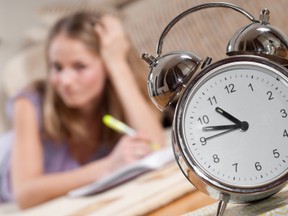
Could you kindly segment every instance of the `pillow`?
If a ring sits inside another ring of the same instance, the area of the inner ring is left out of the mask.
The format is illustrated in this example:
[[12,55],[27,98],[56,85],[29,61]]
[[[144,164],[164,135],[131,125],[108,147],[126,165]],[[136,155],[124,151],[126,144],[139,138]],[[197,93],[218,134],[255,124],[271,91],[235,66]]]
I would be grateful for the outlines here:
[[20,91],[19,90],[23,88],[32,82],[32,81],[44,78],[46,75],[46,66],[44,52],[45,54],[45,48],[44,44],[39,44],[27,48],[23,50],[16,55],[8,61],[3,71],[2,78],[3,88],[4,92],[7,97],[11,97]]
[[52,3],[38,9],[38,14],[41,23],[48,27],[50,27],[57,21],[61,18],[80,11],[97,12],[105,12],[114,14],[116,11],[113,7],[106,3],[97,3],[98,1],[94,3],[90,3],[85,1],[79,1],[75,3],[64,4],[66,3]]
[[43,42],[45,41],[51,27],[61,18],[77,12],[83,11],[92,12],[107,13],[115,15],[119,15],[118,14],[117,10],[112,6],[107,3],[104,4],[104,1],[99,0],[94,2],[79,1],[75,3],[71,3],[67,4],[63,3],[52,3],[39,8],[37,11],[40,23],[39,25],[32,28],[25,32],[25,40],[27,44],[31,44],[36,43]]
[[[2,88],[0,88],[0,108],[1,106],[0,113],[0,120],[1,118],[0,125],[0,135],[2,135],[2,133],[8,130],[10,126],[10,123],[8,119],[5,110],[6,112],[5,107],[7,99],[7,98]],[[1,150],[1,146],[0,148]],[[1,161],[1,157],[0,159]]]
[[[212,57],[213,62],[227,57],[226,54],[226,46],[236,31],[252,22],[249,19],[236,11],[226,8],[209,8],[207,9],[198,11],[188,15],[173,26],[165,37],[162,49],[162,54],[175,50],[182,50],[191,51],[203,59],[208,56]],[[155,57],[156,55],[156,46],[162,32],[171,20],[184,11],[197,5],[209,2],[215,2],[212,0],[176,0],[141,0],[128,5],[121,11],[124,18],[124,24],[127,31],[140,56],[142,53],[147,52]],[[288,0],[278,0],[277,4],[270,0],[229,0],[229,2],[238,5],[249,12],[258,20],[260,11],[265,8],[269,9],[271,13],[271,21],[272,25],[281,29],[284,33],[288,34],[288,27],[286,24],[286,8],[288,8]],[[175,102],[164,111],[164,124],[168,126],[172,124],[173,115],[176,104]],[[148,72],[148,64],[147,66],[147,74]]]
[[[226,57],[226,47],[229,41],[237,30],[249,24],[250,20],[241,14],[233,10],[225,8],[208,8],[210,9],[201,10],[188,15],[175,25],[166,36],[163,45],[163,53],[174,50],[186,50],[194,52],[203,58],[209,56],[213,57],[213,61]],[[205,3],[215,1],[193,0],[195,1],[187,0],[144,0],[138,1],[125,7],[122,12],[124,17],[125,26],[129,34],[139,53],[147,52],[155,56],[156,52],[156,48],[160,35],[169,22],[180,13],[194,6]],[[288,32],[288,27],[286,23],[287,16],[288,0],[278,0],[276,3],[270,0],[229,0],[229,2],[238,5],[249,12],[258,20],[260,12],[263,8],[267,8],[271,11],[270,21],[273,26],[277,27],[287,34]]]
[[125,7],[129,4],[140,0],[88,0],[88,3],[95,4],[93,3],[99,4],[105,5],[103,4],[105,4],[119,9]]

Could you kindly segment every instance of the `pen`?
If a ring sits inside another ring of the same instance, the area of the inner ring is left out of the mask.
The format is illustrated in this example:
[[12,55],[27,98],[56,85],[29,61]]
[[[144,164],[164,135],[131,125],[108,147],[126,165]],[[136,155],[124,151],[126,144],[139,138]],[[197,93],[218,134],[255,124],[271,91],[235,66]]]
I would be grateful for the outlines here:
[[[114,118],[113,116],[107,114],[103,116],[103,123],[110,128],[120,133],[130,135],[128,136],[132,136],[136,134],[136,131],[124,123]],[[156,150],[160,149],[160,145],[155,143],[151,143],[151,148],[154,150]]]

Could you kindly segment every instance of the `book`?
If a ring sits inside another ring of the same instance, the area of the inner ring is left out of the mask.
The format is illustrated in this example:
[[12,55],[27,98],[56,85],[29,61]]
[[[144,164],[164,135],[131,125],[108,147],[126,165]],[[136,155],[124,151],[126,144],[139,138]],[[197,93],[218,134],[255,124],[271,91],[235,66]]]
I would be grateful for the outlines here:
[[172,148],[170,146],[165,148],[158,150],[154,152],[134,163],[123,167],[114,172],[109,175],[102,178],[92,183],[68,192],[68,197],[78,197],[92,195],[103,192],[107,190],[116,186],[150,171],[156,170],[161,168],[175,160]]

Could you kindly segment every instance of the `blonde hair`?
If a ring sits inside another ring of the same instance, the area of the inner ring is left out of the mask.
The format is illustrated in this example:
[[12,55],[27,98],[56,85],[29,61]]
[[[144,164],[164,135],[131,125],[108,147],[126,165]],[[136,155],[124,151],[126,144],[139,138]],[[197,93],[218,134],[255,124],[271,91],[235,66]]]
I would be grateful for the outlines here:
[[[60,141],[69,139],[81,141],[86,140],[90,138],[80,114],[78,109],[67,107],[63,101],[51,85],[49,81],[46,81],[44,90],[42,92],[44,98],[43,103],[43,113],[44,135],[49,138],[56,141]],[[48,50],[50,45],[54,38],[63,33],[67,36],[83,42],[89,50],[96,54],[99,54],[100,48],[99,37],[94,30],[94,26],[97,22],[100,16],[94,14],[81,12],[64,18],[57,22],[52,29],[48,38],[46,53],[48,63]],[[109,79],[107,79],[104,89],[101,103],[102,107],[102,114],[108,113],[125,122],[126,121],[123,110],[114,88]],[[131,68],[141,91],[149,101],[147,91],[146,81],[147,79],[147,69],[145,64],[143,63],[135,49],[131,47],[131,49],[127,55],[127,61]],[[114,144],[120,138],[120,135],[103,125],[100,128],[100,135],[99,139],[100,143]]]

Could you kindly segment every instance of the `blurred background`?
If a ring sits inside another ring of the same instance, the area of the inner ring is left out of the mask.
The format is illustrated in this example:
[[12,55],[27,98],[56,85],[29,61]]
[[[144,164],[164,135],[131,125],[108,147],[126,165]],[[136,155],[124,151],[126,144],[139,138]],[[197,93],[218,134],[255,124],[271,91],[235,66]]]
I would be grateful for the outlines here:
[[[139,53],[147,52],[153,55],[156,53],[156,46],[160,35],[164,28],[175,16],[191,7],[204,3],[211,2],[215,0],[21,0],[0,0],[0,122],[0,134],[4,131],[8,130],[10,126],[5,109],[5,103],[22,88],[32,81],[43,78],[46,73],[45,57],[44,52],[46,36],[51,26],[61,17],[80,10],[99,11],[105,10],[118,15],[122,18],[127,32]],[[163,53],[174,50],[187,50],[195,53],[204,59],[208,56],[212,57],[214,61],[224,58],[227,44],[235,32],[244,26],[248,25],[250,21],[242,15],[232,10],[215,8],[207,10],[203,10],[186,17],[174,26],[166,37],[163,47]],[[261,9],[267,8],[271,11],[270,23],[282,30],[283,33],[288,34],[287,17],[288,0],[279,0],[275,1],[269,0],[227,0],[225,1],[238,5],[248,11],[258,20]]]
[[[15,0],[0,0],[0,54],[0,68],[2,72],[3,67],[10,57],[12,57],[23,45],[23,35],[27,34],[27,30],[36,25],[39,24],[39,9],[46,5],[56,3],[60,0],[27,0],[23,1]],[[66,3],[70,3],[77,2],[77,0],[61,0],[61,2]]]
[[[23,1],[15,0],[0,0],[0,133],[8,129],[9,125],[5,113],[5,108],[4,104],[8,96],[5,91],[4,81],[7,77],[4,71],[5,71],[7,67],[7,63],[16,56],[22,51],[22,52],[29,46],[29,42],[25,39],[28,39],[30,32],[28,31],[33,31],[33,27],[41,25],[39,18],[42,9],[47,5],[56,4],[60,2],[64,4],[74,4],[80,0],[77,0],[33,0],[27,0]],[[18,79],[18,77],[11,76],[9,79]],[[85,0],[82,0],[83,3]]]

